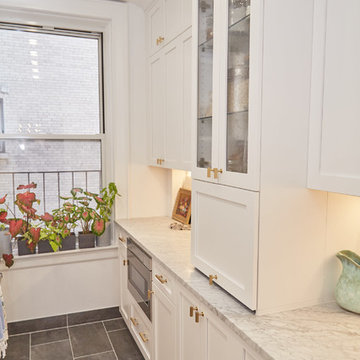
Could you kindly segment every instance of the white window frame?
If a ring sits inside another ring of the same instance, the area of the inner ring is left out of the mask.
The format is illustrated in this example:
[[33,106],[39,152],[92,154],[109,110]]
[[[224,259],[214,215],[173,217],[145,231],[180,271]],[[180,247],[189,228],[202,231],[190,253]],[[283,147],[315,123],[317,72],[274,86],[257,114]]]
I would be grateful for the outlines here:
[[98,58],[99,76],[98,80],[99,90],[99,134],[91,134],[87,135],[75,134],[28,134],[24,135],[20,134],[6,134],[2,131],[0,131],[0,140],[17,140],[21,139],[30,140],[87,140],[100,141],[101,161],[100,167],[101,177],[101,182],[100,186],[106,185],[104,172],[105,154],[105,124],[103,104],[103,96],[104,91],[103,84],[103,69],[102,58],[103,60],[102,32],[97,32],[82,30],[77,30],[51,27],[44,25],[28,25],[24,24],[2,23],[0,21],[0,30],[10,30],[14,31],[18,30],[26,32],[30,32],[42,34],[60,35],[65,36],[85,38],[98,40]]

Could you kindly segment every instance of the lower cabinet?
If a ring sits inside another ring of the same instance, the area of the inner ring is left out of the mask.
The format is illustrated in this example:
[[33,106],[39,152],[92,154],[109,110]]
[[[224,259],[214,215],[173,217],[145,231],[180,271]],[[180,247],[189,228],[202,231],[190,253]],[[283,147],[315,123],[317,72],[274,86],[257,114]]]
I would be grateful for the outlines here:
[[177,335],[176,328],[176,307],[162,292],[154,283],[153,288],[154,293],[152,306],[153,314],[153,318],[152,325],[153,323],[154,346],[154,358],[157,360],[163,360],[176,359],[176,339]]
[[[126,323],[130,331],[146,360],[261,360],[258,356],[249,351],[241,339],[225,324],[180,283],[176,280],[162,267],[153,260],[152,309],[152,321],[150,322],[127,290],[127,268],[126,253],[123,248],[119,253],[120,259],[121,282],[120,309]],[[125,246],[119,243],[119,247]]]
[[231,331],[210,313],[206,307],[200,304],[198,300],[183,289],[179,291],[180,310],[178,326],[180,330],[179,338],[180,348],[180,360],[245,360],[245,350],[242,344]]
[[127,265],[126,248],[124,244],[123,243],[119,243],[119,247],[120,279],[120,290],[121,288],[120,297],[120,311],[122,314],[123,318],[127,325],[129,324],[130,308],[130,299],[129,294],[127,288]]
[[179,329],[179,334],[178,338],[179,342],[179,360],[206,360],[206,346],[205,341],[206,329],[204,321],[201,317],[201,310],[198,303],[195,298],[191,296],[181,289],[180,288],[178,299],[178,309],[179,311],[177,328]]

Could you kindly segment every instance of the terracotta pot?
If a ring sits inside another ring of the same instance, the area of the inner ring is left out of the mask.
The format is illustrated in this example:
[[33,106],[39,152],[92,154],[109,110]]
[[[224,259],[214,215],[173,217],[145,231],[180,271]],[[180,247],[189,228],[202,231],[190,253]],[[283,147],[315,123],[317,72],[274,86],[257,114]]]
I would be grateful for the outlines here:
[[96,235],[91,233],[87,234],[79,233],[78,237],[79,239],[79,248],[94,248],[95,246]]

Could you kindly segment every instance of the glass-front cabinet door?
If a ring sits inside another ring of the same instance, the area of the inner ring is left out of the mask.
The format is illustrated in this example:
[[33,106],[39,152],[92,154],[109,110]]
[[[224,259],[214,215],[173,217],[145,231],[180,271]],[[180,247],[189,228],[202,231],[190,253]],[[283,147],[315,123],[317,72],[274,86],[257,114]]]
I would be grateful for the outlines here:
[[[259,176],[261,93],[261,62],[260,58],[262,45],[261,29],[262,25],[260,12],[262,0],[227,0],[223,1],[203,0],[198,0],[197,79],[196,165],[193,176],[195,178],[238,187],[251,190],[259,190]],[[200,168],[208,171],[200,172]]]
[[212,167],[213,159],[212,153],[213,151],[213,68],[214,46],[214,0],[198,0],[198,6],[197,11],[198,17],[197,42],[196,46],[197,60],[197,107],[196,111],[197,115],[196,121],[196,168],[199,169],[198,173],[203,175],[207,173],[207,169]]

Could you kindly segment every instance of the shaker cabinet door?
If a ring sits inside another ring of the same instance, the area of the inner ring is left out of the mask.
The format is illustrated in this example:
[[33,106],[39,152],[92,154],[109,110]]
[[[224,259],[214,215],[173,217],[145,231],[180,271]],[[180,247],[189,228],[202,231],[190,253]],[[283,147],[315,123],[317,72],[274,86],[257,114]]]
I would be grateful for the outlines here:
[[206,275],[214,275],[218,277],[214,281],[252,310],[256,310],[257,280],[258,221],[259,193],[195,180],[192,184],[192,264]]
[[149,135],[150,137],[148,155],[149,153],[149,164],[154,165],[158,164],[159,159],[163,159],[164,155],[164,138],[165,134],[164,121],[164,73],[163,69],[164,65],[164,60],[160,53],[150,59],[149,68]]
[[163,37],[165,40],[164,21],[164,11],[163,0],[159,0],[151,9],[147,15],[147,28],[148,32],[149,44],[148,48],[151,56],[153,54],[157,51],[163,46],[164,42]]
[[153,285],[154,294],[153,297],[153,320],[154,342],[154,348],[155,360],[167,360],[172,359],[176,360],[176,337],[177,333],[176,328],[176,307],[162,292],[154,283]]
[[308,182],[309,188],[360,196],[360,143],[359,139],[360,127],[360,104],[359,100],[360,86],[360,2],[356,0],[348,0],[341,3],[341,12],[339,13],[338,2],[334,0],[315,0],[314,4],[313,51],[311,91],[310,124]]

